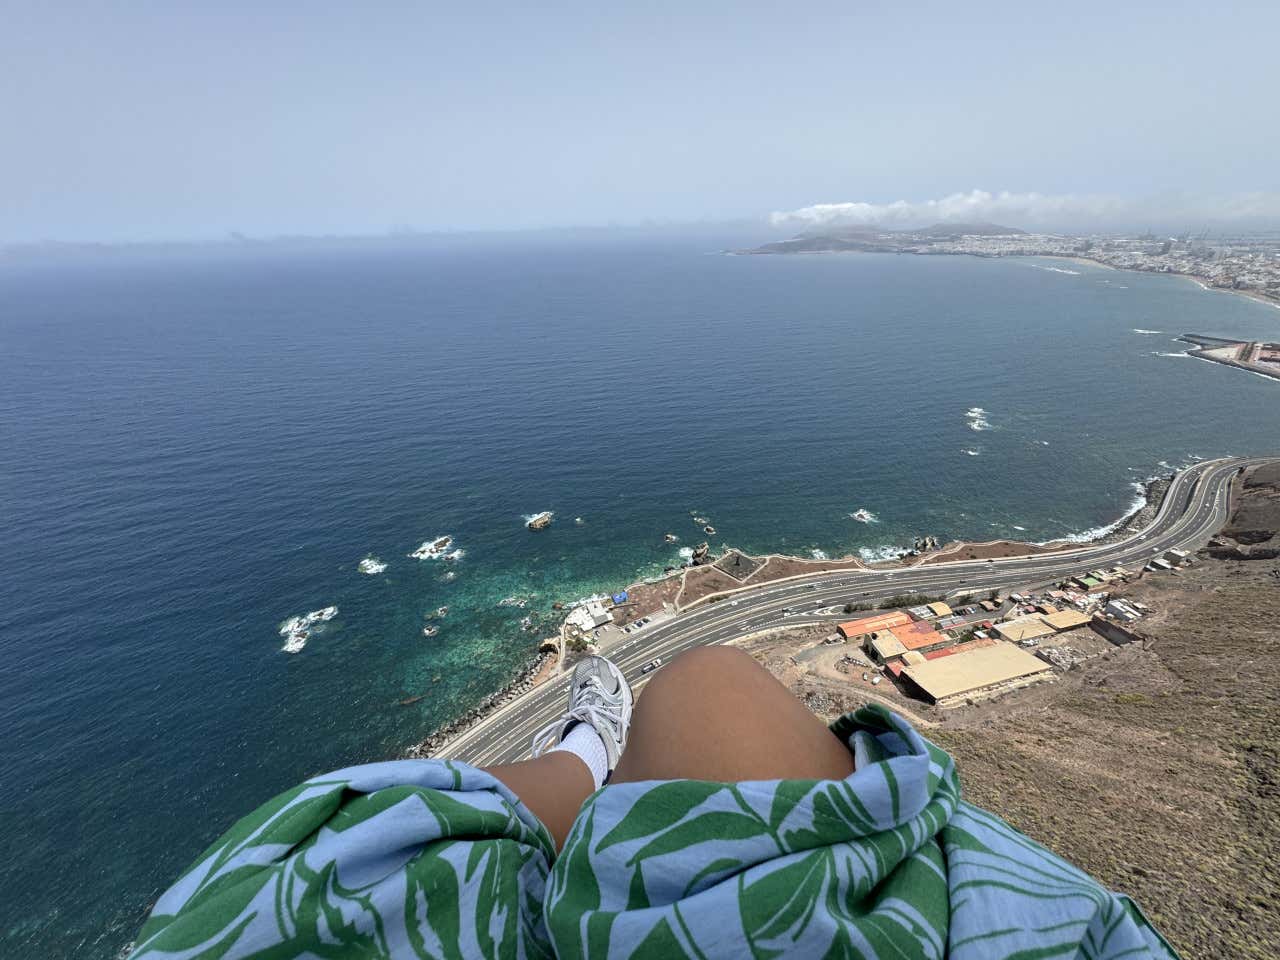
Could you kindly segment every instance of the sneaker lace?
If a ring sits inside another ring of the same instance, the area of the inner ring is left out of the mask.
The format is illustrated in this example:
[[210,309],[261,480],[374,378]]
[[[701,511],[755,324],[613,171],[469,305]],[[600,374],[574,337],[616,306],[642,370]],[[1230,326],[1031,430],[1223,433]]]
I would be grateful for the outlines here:
[[551,746],[553,737],[572,721],[587,723],[597,730],[606,723],[610,729],[620,733],[625,725],[620,705],[611,704],[607,699],[608,695],[598,677],[590,676],[578,689],[574,704],[556,719],[537,732],[533,737],[531,752],[533,757],[538,757]]

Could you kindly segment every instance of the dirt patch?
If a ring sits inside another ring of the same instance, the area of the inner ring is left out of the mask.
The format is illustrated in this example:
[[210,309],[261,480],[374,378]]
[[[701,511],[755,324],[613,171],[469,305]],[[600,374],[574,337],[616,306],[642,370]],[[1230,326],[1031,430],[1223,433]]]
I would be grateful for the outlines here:
[[[930,736],[955,756],[967,798],[992,810],[1113,888],[1130,894],[1185,957],[1274,957],[1280,949],[1280,915],[1273,909],[1280,892],[1280,682],[1280,566],[1274,562],[1205,560],[1176,574],[1149,574],[1120,591],[1154,609],[1140,627],[1153,640],[1108,651],[1064,674],[1058,684],[1024,691],[990,705],[953,711]],[[1234,511],[1232,522],[1258,516],[1257,508]]]
[[666,606],[674,606],[682,585],[682,576],[672,575],[659,581],[631,585],[627,588],[628,598],[626,603],[613,608],[613,619],[617,625],[624,626],[639,618],[652,615],[663,610]]
[[[1153,612],[1135,625],[1146,639],[1117,648],[1086,627],[1051,637],[1045,645],[1080,653],[1054,679],[988,702],[942,711],[906,697],[886,679],[873,687],[842,644],[824,645],[828,626],[775,631],[740,644],[824,719],[873,700],[899,711],[955,757],[966,798],[993,811],[1114,889],[1130,895],[1186,958],[1275,958],[1280,952],[1280,789],[1280,560],[1215,560],[1204,551],[1195,567],[1144,575],[1114,591],[1148,605]],[[1250,474],[1237,484],[1228,530],[1264,531],[1267,545],[1280,529],[1280,468]]]
[[958,560],[997,559],[1047,553],[1077,547],[1079,544],[1062,544],[1054,547],[1016,541],[1002,540],[989,542],[949,544],[937,552],[913,560],[912,565],[924,565]]

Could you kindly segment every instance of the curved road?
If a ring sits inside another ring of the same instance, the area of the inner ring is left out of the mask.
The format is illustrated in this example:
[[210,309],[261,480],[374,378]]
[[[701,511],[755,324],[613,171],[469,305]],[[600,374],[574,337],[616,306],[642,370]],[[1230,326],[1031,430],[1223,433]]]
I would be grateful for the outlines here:
[[[1199,548],[1227,522],[1230,481],[1241,468],[1270,459],[1224,458],[1195,465],[1175,477],[1153,522],[1134,535],[1118,542],[1044,554],[991,561],[956,561],[890,570],[841,570],[752,588],[715,603],[698,606],[638,633],[606,651],[635,687],[641,682],[640,666],[657,656],[665,659],[696,646],[722,643],[748,634],[785,625],[843,620],[844,615],[822,613],[823,608],[880,599],[907,592],[938,594],[1028,586],[1048,582],[1100,566],[1140,566],[1171,548]],[[476,766],[527,759],[533,734],[565,708],[569,675],[561,675],[514,699],[444,745],[435,755],[464,760]],[[787,606],[800,613],[782,614]]]

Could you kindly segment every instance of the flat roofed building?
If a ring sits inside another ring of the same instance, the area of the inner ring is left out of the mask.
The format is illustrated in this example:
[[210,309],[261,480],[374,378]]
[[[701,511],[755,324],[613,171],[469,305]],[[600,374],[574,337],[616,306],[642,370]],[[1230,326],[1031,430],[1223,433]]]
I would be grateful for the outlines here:
[[952,643],[950,638],[934,629],[931,625],[925,622],[915,622],[904,626],[895,627],[890,631],[902,644],[908,650],[925,650]]
[[993,629],[1001,639],[1016,642],[1034,639],[1052,634],[1054,629],[1045,623],[1041,616],[1036,614],[994,624]]
[[1052,674],[1052,668],[1040,659],[1008,643],[997,643],[960,654],[932,659],[923,664],[903,666],[902,674],[931,701],[944,707],[968,698],[986,695],[1030,684],[1046,678]]
[[566,619],[568,623],[585,633],[612,621],[612,616],[599,600],[592,600],[572,610]]
[[877,631],[911,623],[911,618],[905,613],[898,611],[881,614],[839,624],[837,628],[838,632],[847,640],[858,638]]
[[1057,632],[1067,630],[1089,623],[1091,619],[1089,615],[1079,611],[1069,609],[1042,616],[1043,622]]
[[909,651],[892,632],[886,630],[877,633],[869,643],[873,655],[883,664],[902,656]]

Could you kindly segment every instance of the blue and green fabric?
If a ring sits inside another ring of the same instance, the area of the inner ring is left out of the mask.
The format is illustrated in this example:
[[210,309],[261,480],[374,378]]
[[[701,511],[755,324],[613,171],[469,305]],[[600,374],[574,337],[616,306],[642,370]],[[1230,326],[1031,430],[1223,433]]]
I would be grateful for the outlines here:
[[354,767],[313,779],[277,797],[235,825],[156,904],[138,939],[133,957],[621,958],[806,957],[878,958],[1162,958],[1176,955],[1127,897],[1113,893],[991,814],[963,802],[953,761],[893,713],[873,705],[839,719],[831,728],[854,751],[856,771],[844,780],[785,780],[727,783],[685,780],[610,784],[588,798],[558,859],[546,828],[499,780],[464,763],[407,759]]

